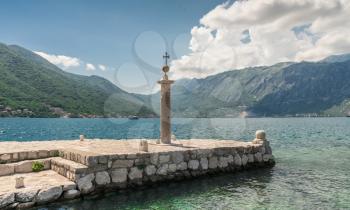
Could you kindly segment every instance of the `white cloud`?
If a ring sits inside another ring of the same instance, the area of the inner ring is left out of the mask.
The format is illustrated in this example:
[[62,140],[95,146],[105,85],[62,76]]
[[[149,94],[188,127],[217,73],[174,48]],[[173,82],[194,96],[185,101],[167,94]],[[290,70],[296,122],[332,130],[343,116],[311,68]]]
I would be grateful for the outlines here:
[[203,17],[200,21],[201,25],[193,27],[191,31],[192,38],[189,46],[191,53],[172,62],[174,75],[176,78],[183,77],[202,77],[228,70],[260,65],[271,65],[275,63],[287,61],[300,61],[304,60],[315,61],[330,55],[350,52],[350,0],[250,0],[248,1],[236,1],[232,4],[226,3],[218,6]]
[[64,69],[81,66],[80,65],[81,61],[78,58],[66,56],[64,55],[57,55],[49,54],[39,51],[34,51],[34,53],[35,53],[47,60],[53,64],[58,66]]
[[89,63],[87,63],[86,66],[86,70],[88,71],[92,71],[96,70],[96,68],[93,64]]
[[101,64],[99,65],[98,66],[101,71],[106,71],[107,69],[108,68],[104,65]]
[[[87,63],[79,59],[80,58],[66,56],[64,55],[59,55],[49,54],[44,52],[38,51],[34,51],[34,53],[35,53],[47,60],[51,63],[65,70],[76,67],[83,66],[84,66],[85,63],[85,70],[89,71],[93,71],[97,69],[95,65],[90,63]],[[98,67],[101,71],[106,71],[107,69],[107,67],[105,65],[99,64]]]

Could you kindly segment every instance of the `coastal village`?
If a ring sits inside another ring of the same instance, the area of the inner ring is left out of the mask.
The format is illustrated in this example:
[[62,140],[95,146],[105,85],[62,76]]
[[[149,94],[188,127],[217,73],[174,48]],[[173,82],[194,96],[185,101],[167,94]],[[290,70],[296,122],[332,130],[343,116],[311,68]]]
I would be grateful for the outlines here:
[[13,109],[9,106],[1,105],[0,103],[0,117],[30,117],[34,115],[34,113],[30,110],[25,108],[21,109]]

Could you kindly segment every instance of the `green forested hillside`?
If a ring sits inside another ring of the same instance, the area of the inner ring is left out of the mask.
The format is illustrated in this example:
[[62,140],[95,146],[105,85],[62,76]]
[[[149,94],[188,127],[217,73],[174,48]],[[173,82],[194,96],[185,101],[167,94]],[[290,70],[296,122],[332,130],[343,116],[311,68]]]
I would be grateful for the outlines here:
[[120,89],[105,79],[95,76],[90,77],[71,74],[63,71],[39,56],[23,48],[16,46],[8,46],[0,43],[0,111],[2,116],[24,116],[47,117],[68,116],[72,117],[77,116],[126,116],[130,115],[153,116],[154,112],[144,105],[137,95],[130,94]]
[[[350,55],[342,55],[332,56],[319,62],[281,63],[275,65],[250,68],[225,72],[202,79],[185,79],[176,81],[172,88],[172,109],[174,117],[215,117],[250,116],[306,116],[311,115],[334,116],[344,116],[350,113]],[[72,74],[64,71],[32,52],[18,46],[8,46],[0,43],[0,116],[56,117],[60,116],[77,117],[120,117],[135,115],[148,117],[155,116],[159,109],[159,93],[151,95],[139,95],[125,92],[107,80],[97,76],[84,76]]]

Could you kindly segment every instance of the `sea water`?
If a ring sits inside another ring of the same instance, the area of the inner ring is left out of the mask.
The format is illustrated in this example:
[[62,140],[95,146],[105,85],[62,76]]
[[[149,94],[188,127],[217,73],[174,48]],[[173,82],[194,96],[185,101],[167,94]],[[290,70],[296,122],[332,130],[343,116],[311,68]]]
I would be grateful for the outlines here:
[[[253,139],[255,130],[262,129],[266,130],[277,163],[275,167],[271,169],[254,170],[210,177],[206,177],[167,184],[161,184],[155,187],[123,192],[118,192],[104,195],[97,198],[74,201],[49,205],[34,209],[81,210],[148,209],[350,209],[350,118],[295,118],[201,119],[173,119],[173,131],[177,138],[200,138],[231,139],[249,141]],[[0,123],[0,141],[26,141],[31,140],[78,139],[79,135],[83,134],[88,138],[109,138],[113,139],[148,138],[157,138],[159,134],[159,119],[141,119],[137,120],[119,119],[43,119],[1,118]]]

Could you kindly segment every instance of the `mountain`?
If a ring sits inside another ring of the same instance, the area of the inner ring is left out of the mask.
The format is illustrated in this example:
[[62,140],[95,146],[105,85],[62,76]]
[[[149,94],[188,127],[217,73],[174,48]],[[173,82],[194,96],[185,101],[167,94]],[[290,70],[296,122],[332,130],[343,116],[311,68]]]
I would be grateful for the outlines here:
[[172,97],[172,107],[175,116],[200,117],[224,117],[245,115],[252,116],[306,116],[310,115],[335,116],[345,116],[350,110],[350,59],[339,60],[345,56],[333,56],[332,61],[338,60],[340,62],[323,62],[281,63],[271,66],[256,67],[230,71],[225,72],[202,79],[181,80],[176,82],[173,88]]
[[331,56],[324,58],[326,59],[321,60],[321,62],[334,63],[339,62],[343,62],[349,60],[350,60],[350,53],[346,54],[336,55],[331,55]]
[[142,96],[125,92],[107,80],[97,76],[84,76],[72,74],[64,71],[49,62],[38,55],[21,47],[13,45],[5,45],[0,43],[0,116],[7,116],[53,117],[64,116],[74,117],[117,116],[140,115],[141,116],[156,116],[151,108],[147,107],[142,100]]
[[[350,54],[331,56],[319,62],[279,63],[272,66],[264,66],[228,71],[201,79],[184,79],[176,81],[172,88],[172,109],[174,117],[225,117],[248,116],[307,116],[311,115],[332,116],[345,116],[350,113]],[[160,97],[159,93],[151,95],[142,95],[125,92],[107,80],[97,76],[83,76],[69,73],[62,70],[36,54],[19,46],[0,44],[0,116],[57,117],[61,116],[76,117],[123,117],[133,115],[145,117],[150,117],[158,115]]]

